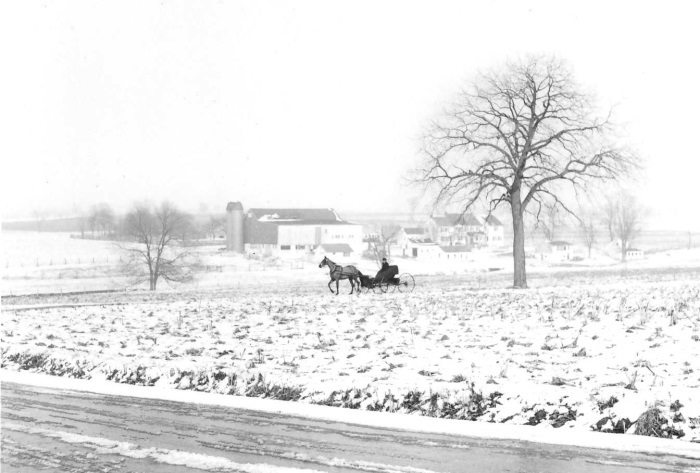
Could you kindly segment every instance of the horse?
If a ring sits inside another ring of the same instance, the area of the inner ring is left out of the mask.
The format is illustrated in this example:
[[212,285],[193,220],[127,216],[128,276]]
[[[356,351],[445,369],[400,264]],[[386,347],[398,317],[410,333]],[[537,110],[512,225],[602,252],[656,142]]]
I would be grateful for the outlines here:
[[[358,286],[358,295],[360,292],[360,278],[364,275],[355,267],[351,265],[343,266],[338,265],[326,257],[322,261],[319,265],[319,267],[328,266],[330,273],[330,277],[331,279],[328,284],[329,290],[333,293],[337,295],[339,294],[339,281],[343,279],[348,279],[351,284],[351,290],[350,294],[353,294],[355,287],[355,282]],[[336,283],[336,291],[332,291],[331,284],[335,281]]]

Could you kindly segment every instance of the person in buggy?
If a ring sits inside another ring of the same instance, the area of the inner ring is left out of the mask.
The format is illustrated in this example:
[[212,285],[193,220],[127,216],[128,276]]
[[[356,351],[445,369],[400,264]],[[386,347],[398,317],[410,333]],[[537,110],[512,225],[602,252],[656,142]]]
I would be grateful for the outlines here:
[[386,258],[382,258],[382,264],[381,268],[376,275],[374,279],[375,282],[386,281],[390,280],[395,277],[398,273],[398,266],[389,265]]

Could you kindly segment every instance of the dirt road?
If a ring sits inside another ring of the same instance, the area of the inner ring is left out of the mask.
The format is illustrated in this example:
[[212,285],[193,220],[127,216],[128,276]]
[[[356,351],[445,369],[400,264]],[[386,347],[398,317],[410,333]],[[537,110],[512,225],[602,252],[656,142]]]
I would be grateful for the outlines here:
[[359,471],[411,473],[428,472],[650,472],[700,472],[697,461],[678,457],[615,452],[514,441],[476,439],[467,437],[412,433],[222,407],[63,390],[2,382],[2,472],[64,471],[79,472],[185,472],[206,470],[245,472],[289,472],[306,471],[355,472]]

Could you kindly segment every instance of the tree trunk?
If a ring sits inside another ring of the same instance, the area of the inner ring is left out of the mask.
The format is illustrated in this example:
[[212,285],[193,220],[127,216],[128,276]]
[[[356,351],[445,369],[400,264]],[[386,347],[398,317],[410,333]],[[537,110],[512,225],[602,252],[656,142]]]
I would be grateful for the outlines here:
[[155,273],[153,269],[149,268],[149,290],[154,291],[156,288],[156,282],[157,278]]
[[626,262],[626,256],[627,242],[621,239],[621,260],[622,262]]
[[520,191],[518,190],[511,195],[511,205],[514,235],[513,240],[514,277],[514,288],[527,288],[525,252],[525,247],[523,212],[522,204],[520,200]]

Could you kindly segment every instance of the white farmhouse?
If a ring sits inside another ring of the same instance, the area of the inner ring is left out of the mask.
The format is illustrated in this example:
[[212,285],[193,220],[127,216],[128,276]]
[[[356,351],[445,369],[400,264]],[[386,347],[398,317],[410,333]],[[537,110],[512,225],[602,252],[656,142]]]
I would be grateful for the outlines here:
[[504,226],[495,216],[490,215],[482,220],[470,213],[460,214],[446,212],[444,216],[431,216],[427,223],[430,237],[440,246],[464,246],[472,248],[497,248],[504,245]]

